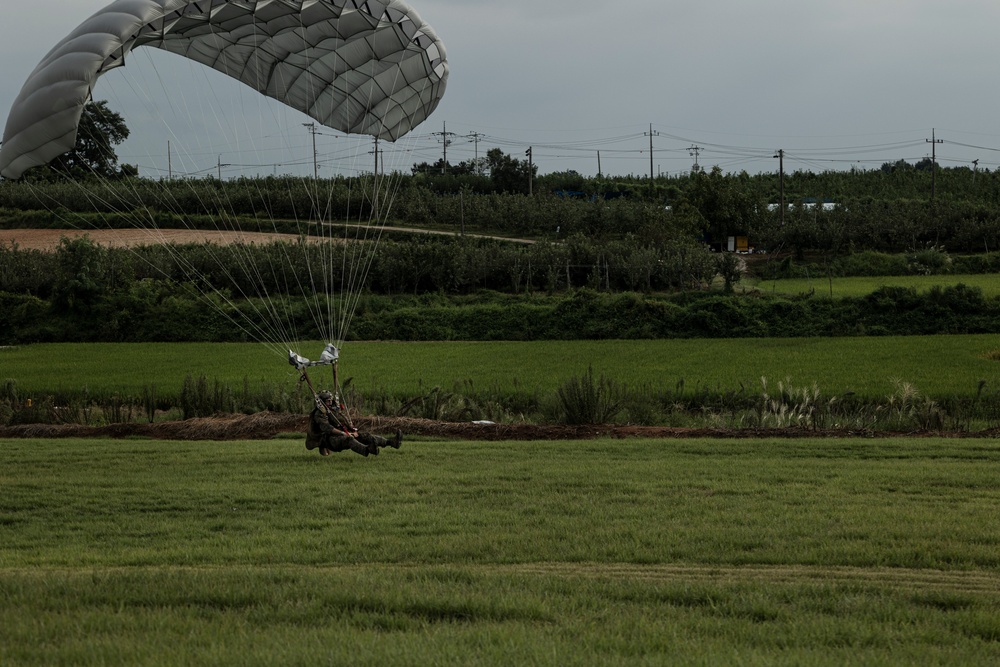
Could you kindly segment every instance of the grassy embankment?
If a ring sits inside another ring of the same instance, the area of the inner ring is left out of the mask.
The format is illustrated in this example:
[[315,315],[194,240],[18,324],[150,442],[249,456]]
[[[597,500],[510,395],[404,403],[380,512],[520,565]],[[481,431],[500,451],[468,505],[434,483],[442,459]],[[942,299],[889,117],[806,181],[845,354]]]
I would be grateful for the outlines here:
[[401,450],[366,459],[346,454],[326,459],[307,453],[296,441],[185,443],[141,441],[3,441],[0,564],[0,662],[6,665],[537,664],[768,664],[988,664],[1000,661],[1000,532],[994,517],[999,501],[1000,445],[985,440],[687,441],[525,443],[407,442]]

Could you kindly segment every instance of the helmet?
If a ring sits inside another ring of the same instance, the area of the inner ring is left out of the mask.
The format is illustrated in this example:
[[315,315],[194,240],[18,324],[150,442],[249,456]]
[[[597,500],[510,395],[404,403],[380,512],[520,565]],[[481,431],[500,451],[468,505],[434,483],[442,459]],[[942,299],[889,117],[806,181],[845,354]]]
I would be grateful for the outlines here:
[[318,398],[323,401],[326,402],[332,401],[334,397],[332,393],[328,391],[322,391],[318,393]]

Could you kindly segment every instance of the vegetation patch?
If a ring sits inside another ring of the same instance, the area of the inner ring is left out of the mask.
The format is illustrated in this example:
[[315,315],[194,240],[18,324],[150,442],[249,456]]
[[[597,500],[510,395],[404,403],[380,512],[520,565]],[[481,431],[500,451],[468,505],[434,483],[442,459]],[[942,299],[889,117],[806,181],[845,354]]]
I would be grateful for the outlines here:
[[[506,425],[607,423],[701,429],[807,428],[815,430],[980,432],[1000,425],[997,370],[990,356],[996,343],[990,335],[819,339],[610,341],[457,343],[352,343],[344,348],[340,367],[347,402],[357,417],[392,417],[454,422],[488,421]],[[3,352],[10,378],[0,384],[0,424],[75,424],[98,426],[114,423],[161,422],[224,414],[276,413],[302,416],[312,409],[313,397],[283,356],[256,344],[55,344],[26,346]],[[317,387],[329,386],[330,375],[319,371],[312,375]],[[304,351],[322,349],[322,342],[306,342],[296,347]]]
[[998,593],[995,508],[1000,500],[995,482],[1000,454],[994,440],[795,439],[644,441],[486,442],[423,441],[368,459],[347,454],[323,458],[289,441],[170,442],[166,441],[0,440],[8,466],[0,474],[4,539],[0,547],[0,658],[5,664],[38,665],[95,662],[150,664],[376,663],[381,664],[586,664],[685,663],[694,654],[707,663],[726,663],[737,655],[754,665],[788,661],[813,664],[979,664],[1000,661],[995,630]]

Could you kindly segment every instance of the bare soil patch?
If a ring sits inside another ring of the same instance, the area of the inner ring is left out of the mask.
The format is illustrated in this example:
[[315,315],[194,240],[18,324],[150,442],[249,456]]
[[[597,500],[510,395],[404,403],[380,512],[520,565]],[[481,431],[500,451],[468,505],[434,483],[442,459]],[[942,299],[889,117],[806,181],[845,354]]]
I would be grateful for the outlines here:
[[164,244],[205,243],[210,242],[223,245],[241,242],[251,244],[264,244],[277,241],[296,242],[299,237],[293,234],[265,233],[229,231],[173,229],[152,229],[131,228],[110,230],[102,229],[87,230],[69,229],[22,229],[0,230],[0,245],[16,244],[19,248],[29,250],[54,251],[59,245],[62,238],[76,239],[86,235],[97,245],[119,248]]
[[[122,229],[0,229],[0,246],[9,246],[13,244],[24,250],[55,251],[63,238],[76,239],[86,235],[97,245],[112,248],[124,248],[151,245],[195,243],[213,243],[224,245],[240,242],[250,244],[265,244],[278,241],[297,242],[300,236],[292,234],[213,230],[161,229],[128,228]],[[383,230],[420,235],[456,236],[455,232],[384,226]],[[522,244],[534,244],[534,240],[475,234],[466,234],[471,237],[492,239]],[[320,243],[334,240],[329,237],[315,236],[309,238],[310,242]],[[361,225],[348,225],[352,227],[364,227]]]
[[[556,425],[456,423],[410,418],[369,417],[356,420],[356,426],[363,430],[388,434],[400,429],[406,434],[447,439],[497,441],[576,440],[602,438],[639,438],[678,439],[703,438],[792,438],[901,437],[961,437],[1000,438],[1000,429],[978,432],[888,432],[804,429],[800,428],[758,429],[681,428],[619,425],[586,425],[578,426]],[[0,438],[144,438],[166,440],[252,440],[269,439],[284,433],[304,433],[307,426],[307,415],[263,412],[251,415],[223,415],[172,422],[115,424],[102,426],[32,424],[0,427]]]

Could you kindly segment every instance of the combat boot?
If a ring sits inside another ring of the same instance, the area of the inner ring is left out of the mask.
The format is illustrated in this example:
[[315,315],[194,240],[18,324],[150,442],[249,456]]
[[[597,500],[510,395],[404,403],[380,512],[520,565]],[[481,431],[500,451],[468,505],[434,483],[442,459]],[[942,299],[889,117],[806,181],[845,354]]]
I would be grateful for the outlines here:
[[[351,450],[360,455],[367,457],[371,453],[371,448],[363,444],[354,438],[350,438],[349,442],[349,446]],[[377,448],[374,453],[377,455]]]

